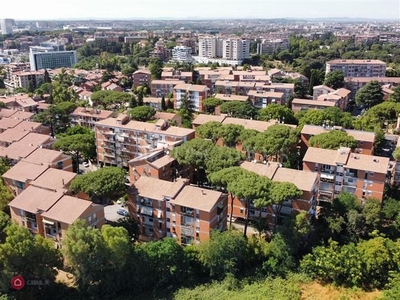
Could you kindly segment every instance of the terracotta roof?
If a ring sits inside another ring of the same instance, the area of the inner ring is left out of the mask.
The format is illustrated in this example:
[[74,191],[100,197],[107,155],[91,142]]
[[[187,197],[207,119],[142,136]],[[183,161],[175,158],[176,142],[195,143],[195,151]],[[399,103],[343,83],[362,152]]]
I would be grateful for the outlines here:
[[314,106],[315,106],[334,107],[336,104],[336,102],[327,101],[315,100],[303,99],[295,98],[292,100],[292,104],[296,104]]
[[77,107],[71,114],[71,116],[81,116],[94,118],[103,119],[110,117],[113,113],[113,111],[104,110],[100,110],[91,108]]
[[8,156],[9,158],[18,160],[18,159],[27,157],[29,155],[39,147],[44,144],[50,143],[51,139],[50,136],[36,133],[29,133],[19,141],[15,142],[5,149],[0,152],[0,156],[3,157]]
[[143,197],[152,199],[157,200],[163,200],[165,197],[174,198],[185,185],[186,184],[184,180],[179,180],[175,182],[166,181],[150,177],[146,177],[142,176],[135,182],[134,186],[137,190],[140,196]]
[[[17,110],[13,109],[9,109],[4,108],[0,109],[0,119],[5,117],[6,118],[11,116],[17,112]],[[2,101],[1,97],[0,100],[1,101]]]
[[180,115],[174,113],[160,112],[156,112],[156,114],[154,116],[155,120],[156,119],[171,120]]
[[223,193],[215,191],[186,185],[183,189],[174,200],[171,201],[171,205],[172,204],[183,206],[203,211],[210,212],[213,208],[219,201]]
[[152,165],[158,169],[159,169],[175,161],[175,159],[168,155],[164,155],[164,156],[152,162],[151,161],[151,166]]
[[[344,129],[342,130],[348,133],[347,134],[353,137],[358,141],[374,142],[375,140],[375,132],[371,132],[364,131],[358,130]],[[303,130],[302,128],[301,134],[313,135],[317,135],[323,133],[328,132],[332,130],[341,130],[342,128],[341,127],[325,128],[322,126],[310,125],[306,124],[308,125],[304,125]]]
[[0,128],[2,129],[6,129],[15,127],[18,124],[22,122],[22,120],[15,119],[9,118],[2,118],[0,121]]
[[22,161],[20,161],[6,172],[6,173],[3,174],[3,178],[5,178],[23,182],[35,180],[37,178],[42,174],[49,168],[47,165],[35,164]]
[[64,190],[65,188],[77,175],[76,173],[52,168],[49,168],[41,175],[29,184],[37,187],[55,190],[60,191]]
[[67,157],[62,152],[54,150],[42,148],[37,148],[37,149],[33,151],[30,155],[25,158],[24,161],[40,164],[47,165],[51,164],[62,157]]
[[31,186],[28,186],[25,190],[15,197],[9,204],[9,206],[15,208],[23,210],[32,213],[36,214],[39,210],[48,211],[63,195],[63,191],[56,192],[49,190],[44,189]]
[[196,125],[200,125],[213,121],[222,123],[224,121],[225,117],[226,116],[219,115],[221,116],[212,115],[200,114],[193,120],[192,124]]
[[259,92],[254,90],[250,90],[252,91],[249,91],[248,95],[257,98],[271,97],[272,98],[281,98],[285,95],[283,93],[279,92],[273,92],[265,91]]
[[304,162],[311,162],[320,164],[324,164],[333,166],[337,164],[337,163],[342,164],[346,164],[348,158],[350,154],[350,152],[347,148],[335,150],[326,149],[311,147],[310,146],[307,150],[305,155],[303,159]]
[[18,99],[16,102],[22,107],[26,107],[37,106],[37,102],[35,101],[31,98],[25,98],[23,99]]
[[248,96],[239,95],[225,94],[217,94],[213,97],[219,99],[223,101],[246,101],[248,100]]
[[174,90],[181,90],[194,91],[201,92],[209,90],[209,89],[207,86],[203,85],[187,84],[185,83],[179,83],[181,84],[177,84],[174,88]]
[[280,164],[275,162],[269,162],[264,165],[265,164],[256,163],[245,161],[239,166],[242,167],[242,168],[255,173],[259,175],[268,177],[268,178],[272,179],[274,175],[280,166]]
[[20,130],[16,128],[11,128],[4,131],[4,132],[0,134],[0,141],[3,142],[12,143],[20,140],[24,137],[30,132],[28,131],[26,131]]
[[386,65],[386,63],[380,60],[372,60],[354,59],[337,59],[329,61],[328,61],[325,63],[330,64],[375,64]]
[[73,224],[76,220],[80,218],[85,211],[92,206],[100,206],[92,203],[91,201],[85,200],[70,196],[64,195],[61,199],[56,202],[50,209],[42,214],[42,217],[68,224]]
[[[222,124],[235,124],[244,126],[245,129],[252,129],[256,130],[260,132],[264,132],[266,130],[271,126],[277,124],[276,120],[267,121],[263,121],[244,119],[234,118],[230,117],[226,117],[223,121]],[[294,128],[296,127],[295,125],[287,124],[281,124],[287,126]]]
[[215,86],[222,86],[235,87],[239,86],[239,82],[237,81],[220,80],[218,80],[215,82]]
[[367,83],[373,81],[377,81],[381,83],[400,83],[400,77],[345,77],[345,82],[358,82]]
[[321,89],[329,91],[327,92],[332,92],[336,91],[334,89],[329,87],[325,85],[317,85],[319,86],[315,86],[314,85],[313,90]]
[[160,104],[162,99],[163,98],[149,97],[144,97],[143,100],[144,103],[149,103]]
[[342,97],[347,97],[351,92],[350,90],[343,88],[341,88],[337,90],[333,93],[336,94]]
[[384,174],[388,173],[387,172],[389,167],[389,163],[390,159],[389,158],[360,154],[355,154],[351,153],[345,167],[354,169]]
[[297,188],[305,192],[309,192],[313,190],[315,183],[318,178],[318,174],[314,172],[307,172],[305,171],[286,168],[278,168],[273,178],[273,181],[280,182],[290,182],[296,185]]
[[148,70],[145,69],[141,69],[136,71],[132,74],[144,74],[151,75],[151,72]]
[[184,85],[184,81],[182,80],[152,80],[151,83],[151,85],[175,85],[183,83]]
[[13,128],[22,131],[28,131],[28,132],[37,130],[43,127],[44,127],[41,123],[30,121],[23,121],[16,126]]
[[235,75],[265,75],[267,74],[266,71],[260,70],[262,71],[256,71],[248,70],[244,71],[243,70],[239,71],[232,71],[232,74]]

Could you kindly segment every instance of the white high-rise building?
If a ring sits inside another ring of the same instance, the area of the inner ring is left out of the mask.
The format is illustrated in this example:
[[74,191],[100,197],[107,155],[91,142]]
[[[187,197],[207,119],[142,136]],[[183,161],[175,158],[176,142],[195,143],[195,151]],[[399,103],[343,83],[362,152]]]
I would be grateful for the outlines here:
[[223,42],[223,58],[229,60],[242,60],[248,58],[249,58],[250,50],[250,40],[243,39],[237,38],[228,38],[230,39],[225,39]]
[[190,63],[194,60],[193,59],[191,55],[192,49],[191,47],[181,46],[177,46],[172,49],[172,60],[178,62],[183,62]]
[[15,24],[15,20],[13,19],[2,19],[1,18],[0,23],[1,32],[3,35],[12,34],[13,30],[13,25]]
[[222,57],[222,52],[223,40],[219,38],[215,37],[200,37],[199,40],[199,57],[204,57],[213,58]]
[[54,51],[54,47],[31,46],[30,49],[29,58],[31,70],[35,71],[43,69],[69,68],[70,68],[77,63],[77,55],[75,50],[71,51]]

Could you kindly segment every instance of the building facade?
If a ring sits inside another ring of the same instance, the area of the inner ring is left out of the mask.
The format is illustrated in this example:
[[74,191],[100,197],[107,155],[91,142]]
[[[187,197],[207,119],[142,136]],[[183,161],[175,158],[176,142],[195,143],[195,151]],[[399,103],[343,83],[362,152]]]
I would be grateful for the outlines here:
[[70,68],[77,64],[77,54],[75,50],[69,51],[54,51],[53,47],[31,47],[29,55],[30,66],[32,71],[44,69]]
[[338,59],[336,60],[331,60],[326,63],[326,74],[332,71],[338,70],[343,71],[345,77],[382,77],[386,76],[386,65],[383,61],[377,60],[371,60],[349,59]]

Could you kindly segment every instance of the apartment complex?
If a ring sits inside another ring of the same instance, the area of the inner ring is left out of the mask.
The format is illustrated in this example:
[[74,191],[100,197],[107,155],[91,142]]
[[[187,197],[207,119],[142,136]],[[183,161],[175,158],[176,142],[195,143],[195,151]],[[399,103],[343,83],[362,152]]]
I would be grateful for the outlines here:
[[250,40],[238,38],[220,38],[212,36],[207,36],[203,37],[199,37],[199,57],[214,58],[222,58],[228,60],[240,61],[246,58],[249,58],[250,48]]
[[182,97],[186,97],[190,101],[194,111],[200,112],[204,111],[203,101],[210,96],[209,89],[206,85],[197,85],[187,84],[181,83],[183,84],[177,84],[174,88],[174,97],[175,101],[174,106],[175,109],[179,109],[181,106]]
[[355,78],[351,77],[345,77],[345,86],[350,90],[351,90],[352,95],[356,95],[354,94],[361,88],[368,83],[372,81],[376,81],[382,86],[388,85],[392,86],[396,86],[400,84],[400,77],[359,77]]
[[332,150],[309,147],[303,159],[303,170],[307,172],[313,172],[318,174],[320,181],[317,199],[319,204],[325,201],[331,202],[338,193],[343,192],[347,192],[357,196],[361,200],[368,198],[375,198],[381,201],[383,198],[384,186],[390,167],[388,158],[356,153],[352,153],[350,148],[341,148],[337,150]]
[[133,82],[133,87],[135,88],[142,85],[148,85],[149,87],[151,80],[151,73],[149,70],[143,69],[142,70],[138,70],[136,71],[132,74]]
[[158,240],[167,237],[174,237],[182,245],[186,245],[201,241],[208,240],[212,230],[225,230],[227,222],[227,196],[220,192],[209,190],[204,190],[200,188],[187,185],[185,180],[179,179],[175,182],[161,180],[143,176],[137,180],[128,193],[129,200],[128,205],[131,216],[138,222],[142,239]]
[[11,80],[5,82],[6,86],[12,89],[18,88],[22,88],[27,90],[32,88],[36,88],[40,86],[44,81],[44,72],[42,71],[19,71],[21,72],[16,72],[11,75]]
[[268,40],[264,39],[261,43],[257,43],[257,54],[261,55],[264,54],[271,54],[275,52],[278,53],[283,50],[285,50],[289,48],[289,44],[288,40],[284,39],[274,39]]
[[160,120],[155,123],[150,123],[134,121],[129,121],[128,116],[122,116],[115,118],[109,118],[95,123],[95,127],[97,151],[97,157],[99,162],[104,165],[121,166],[128,167],[128,162],[136,157],[149,152],[157,148],[161,149],[176,145],[194,138],[195,134],[195,130],[171,126],[164,120]]
[[198,43],[199,53],[198,53],[200,57],[204,57],[213,58],[222,57],[222,52],[223,40],[217,37],[211,36],[206,36],[204,37],[199,37]]
[[114,112],[113,111],[94,109],[95,108],[78,107],[70,114],[71,118],[71,126],[80,126],[87,127],[93,129],[96,122],[106,119],[112,116]]
[[343,71],[345,77],[382,77],[386,76],[386,63],[379,60],[371,60],[349,59],[337,59],[326,62],[326,74],[332,71],[338,70]]
[[181,46],[177,46],[172,49],[172,59],[174,62],[183,63],[192,63],[193,60],[191,55],[192,53],[192,49],[191,47]]
[[151,96],[161,98],[162,96],[166,97],[174,91],[174,87],[179,84],[184,83],[186,83],[182,80],[152,80],[151,83]]
[[2,35],[6,35],[14,33],[13,32],[13,25],[15,25],[15,20],[13,19],[1,19],[0,22],[0,27]]

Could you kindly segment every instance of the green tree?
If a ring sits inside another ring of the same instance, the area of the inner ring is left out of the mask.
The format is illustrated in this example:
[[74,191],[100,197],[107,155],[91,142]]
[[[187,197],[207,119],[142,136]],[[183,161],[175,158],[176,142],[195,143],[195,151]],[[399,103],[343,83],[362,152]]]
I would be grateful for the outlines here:
[[284,120],[285,123],[292,124],[297,124],[297,120],[294,118],[294,114],[292,110],[289,108],[285,106],[277,104],[271,104],[266,107],[261,109],[258,114],[259,115],[258,119],[264,121],[268,121],[272,119],[279,120]]
[[152,59],[148,67],[151,73],[153,79],[161,79],[161,78],[163,63],[161,60],[157,59]]
[[204,100],[203,101],[203,105],[206,111],[211,114],[214,114],[215,110],[216,107],[221,105],[223,102],[222,100],[215,98],[211,97]]
[[215,148],[211,151],[209,159],[206,162],[206,172],[207,174],[219,171],[223,169],[238,165],[241,160],[245,159],[243,153],[235,149],[224,147],[213,147]]
[[39,235],[33,236],[27,228],[18,226],[17,224],[12,224],[5,229],[6,236],[4,244],[0,244],[0,265],[2,270],[0,288],[4,292],[8,289],[11,278],[17,274],[25,278],[47,280],[54,284],[57,272],[56,268],[61,268],[61,256],[54,246],[54,242],[48,239],[45,239]]
[[211,158],[211,154],[213,149],[215,148],[214,144],[210,141],[205,140],[201,139],[193,139],[179,146],[174,148],[171,154],[173,158],[175,158],[179,164],[184,165],[190,165],[196,168],[200,168],[205,169],[207,160]]
[[[248,171],[242,168],[233,166],[234,167],[224,168],[217,172],[210,173],[208,176],[209,179],[213,184],[223,188],[226,190],[230,184],[246,173],[246,174],[250,173]],[[230,194],[231,204],[231,210],[229,214],[230,215],[229,226],[230,230],[232,227],[233,210],[234,206],[233,204],[234,202],[235,196],[232,192],[234,191],[232,190],[227,192],[231,193]]]
[[138,121],[145,122],[152,119],[156,112],[154,109],[154,108],[147,106],[138,106],[128,111],[128,113],[131,117],[133,119]]
[[212,121],[201,125],[196,128],[196,131],[199,136],[204,139],[208,139],[212,140],[215,144],[219,138],[221,129],[223,126],[220,122]]
[[167,110],[167,106],[166,104],[165,97],[163,94],[161,101],[161,110],[163,111]]
[[319,147],[325,149],[329,149],[336,150],[341,147],[348,147],[353,149],[357,147],[358,144],[354,137],[348,135],[347,132],[339,130],[330,130],[332,131],[325,132],[312,137],[311,137],[309,142],[311,147]]
[[6,213],[2,211],[0,211],[0,244],[3,244],[5,241],[7,234],[6,236],[6,231],[8,227],[12,224],[10,216]]
[[228,125],[224,125],[220,128],[219,133],[225,146],[230,147],[235,147],[239,140],[239,138],[244,129],[245,128],[241,125],[233,124],[226,124]]
[[221,279],[225,277],[227,273],[238,274],[244,268],[248,253],[248,248],[246,240],[242,235],[234,231],[221,232],[213,231],[209,241],[199,245],[199,252],[200,260],[206,267],[209,271],[210,276],[216,278]]
[[194,106],[192,100],[190,100],[185,94],[180,100],[180,104],[179,108],[178,113],[182,118],[182,123],[183,127],[190,128],[192,128],[192,122],[194,110]]
[[337,71],[332,71],[327,74],[325,78],[324,84],[327,86],[332,88],[336,90],[337,89],[342,88],[344,85],[344,75],[343,71],[339,70],[335,70]]
[[75,103],[71,102],[62,102],[50,105],[48,109],[35,115],[33,121],[41,123],[51,128],[52,135],[61,133],[65,132],[70,125],[70,115],[77,107]]
[[103,203],[104,202],[108,202],[112,196],[120,196],[125,190],[125,172],[123,169],[115,167],[104,167],[96,171],[87,173],[80,176],[75,177],[71,183],[70,188],[75,193],[79,192],[83,192],[90,196],[94,200],[98,200]]
[[357,91],[355,98],[357,106],[358,105],[364,105],[368,107],[369,108],[374,106],[383,102],[383,95],[382,88],[378,81],[371,81]]
[[221,113],[224,113],[237,118],[243,118],[247,119],[254,118],[257,116],[257,111],[249,102],[235,101],[229,101],[221,104],[220,109],[221,109]]

